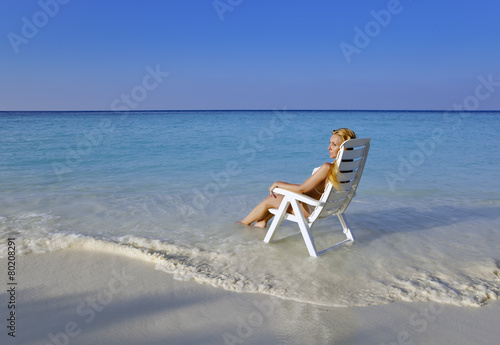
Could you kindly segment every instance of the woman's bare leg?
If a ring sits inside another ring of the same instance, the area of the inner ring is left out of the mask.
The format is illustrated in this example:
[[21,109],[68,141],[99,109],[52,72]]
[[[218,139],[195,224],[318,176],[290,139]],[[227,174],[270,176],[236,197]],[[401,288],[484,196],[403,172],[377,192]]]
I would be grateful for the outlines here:
[[257,221],[254,225],[255,227],[262,228],[266,228],[267,224],[267,222],[275,215],[269,212],[268,211],[268,215],[261,220]]
[[268,196],[251,211],[244,219],[239,222],[246,225],[256,222],[255,226],[265,228],[267,223],[273,216],[268,210],[271,208],[278,208],[283,198],[283,195],[277,195],[276,197]]

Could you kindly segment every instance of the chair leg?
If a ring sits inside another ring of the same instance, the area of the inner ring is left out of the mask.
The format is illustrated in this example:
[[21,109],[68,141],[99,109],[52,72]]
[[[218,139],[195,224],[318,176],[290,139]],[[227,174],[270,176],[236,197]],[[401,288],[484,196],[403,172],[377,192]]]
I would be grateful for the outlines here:
[[318,252],[315,245],[311,230],[302,212],[302,210],[297,200],[292,200],[291,204],[294,212],[298,219],[298,224],[300,229],[307,248],[309,253],[311,257],[318,257]]
[[343,213],[341,213],[337,215],[342,225],[344,234],[345,234],[348,240],[353,241],[354,241],[354,236],[351,231],[346,215]]
[[264,239],[264,243],[269,243],[272,239],[274,236],[276,230],[282,222],[285,217],[288,207],[291,203],[285,198],[281,203],[279,208]]

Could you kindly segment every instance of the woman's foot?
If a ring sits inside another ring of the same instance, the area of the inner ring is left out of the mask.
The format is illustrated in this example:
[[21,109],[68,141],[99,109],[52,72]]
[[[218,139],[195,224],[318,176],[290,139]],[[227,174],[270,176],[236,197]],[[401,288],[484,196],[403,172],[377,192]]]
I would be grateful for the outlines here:
[[267,224],[267,221],[263,220],[257,222],[252,226],[259,228],[266,228]]
[[[257,222],[252,225],[253,227],[262,228],[266,228],[267,224],[267,222],[266,220],[262,220]],[[247,226],[251,226],[251,225],[246,223],[242,221],[238,221],[234,222],[237,224],[241,224]]]

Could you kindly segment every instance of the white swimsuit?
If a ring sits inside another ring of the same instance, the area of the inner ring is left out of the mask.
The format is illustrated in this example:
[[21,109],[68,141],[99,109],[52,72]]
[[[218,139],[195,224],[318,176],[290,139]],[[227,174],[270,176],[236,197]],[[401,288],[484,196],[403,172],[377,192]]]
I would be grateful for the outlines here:
[[[313,169],[312,175],[317,171],[320,167],[317,167]],[[314,190],[319,194],[323,194],[324,190],[323,192],[318,191],[316,188]]]

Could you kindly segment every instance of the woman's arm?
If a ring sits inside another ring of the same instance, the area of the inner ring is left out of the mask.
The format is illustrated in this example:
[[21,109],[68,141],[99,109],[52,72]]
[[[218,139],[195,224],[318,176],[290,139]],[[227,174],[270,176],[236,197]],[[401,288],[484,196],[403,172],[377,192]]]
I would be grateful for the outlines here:
[[273,193],[274,188],[280,188],[294,192],[304,194],[309,192],[313,190],[318,185],[326,180],[329,171],[331,167],[331,163],[324,163],[320,168],[305,181],[301,185],[277,181],[269,188],[270,192],[270,195],[276,197]]

